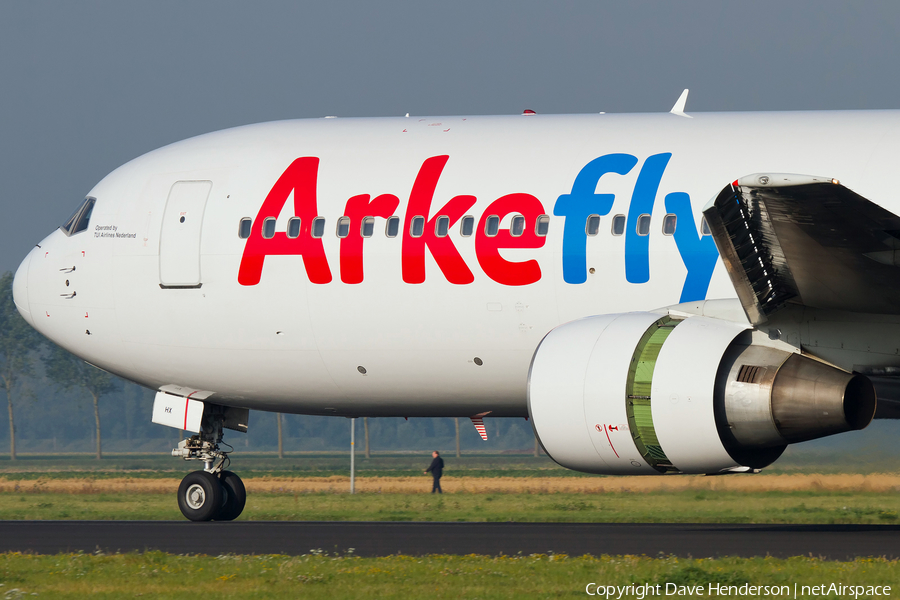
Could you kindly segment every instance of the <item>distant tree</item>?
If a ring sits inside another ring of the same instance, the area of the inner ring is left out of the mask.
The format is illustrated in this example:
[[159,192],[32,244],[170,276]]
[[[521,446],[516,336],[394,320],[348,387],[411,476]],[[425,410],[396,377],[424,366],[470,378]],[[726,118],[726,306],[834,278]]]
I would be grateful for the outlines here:
[[8,410],[10,437],[10,460],[16,460],[16,447],[13,393],[21,378],[32,373],[35,354],[43,342],[43,338],[22,318],[15,306],[12,293],[13,276],[9,271],[0,276],[0,373],[8,403]]
[[277,423],[278,443],[278,455],[279,459],[284,459],[283,440],[283,422],[282,424],[283,416],[280,412],[276,414]]
[[46,372],[49,378],[60,387],[64,389],[80,388],[86,391],[92,398],[96,431],[96,459],[102,459],[101,426],[99,407],[99,398],[119,388],[119,380],[110,374],[89,364],[58,346],[54,346],[46,361]]
[[369,430],[368,417],[363,417],[364,424],[365,446],[365,458],[371,458],[369,439]]

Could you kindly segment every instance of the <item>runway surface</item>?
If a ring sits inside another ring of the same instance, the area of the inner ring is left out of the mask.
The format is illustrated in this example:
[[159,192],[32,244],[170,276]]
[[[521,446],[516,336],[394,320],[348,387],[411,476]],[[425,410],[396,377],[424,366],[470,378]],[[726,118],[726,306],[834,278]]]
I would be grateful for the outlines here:
[[807,555],[840,561],[862,556],[900,557],[900,525],[779,525],[500,523],[344,522],[251,522],[207,523],[144,521],[0,521],[0,552],[16,551],[46,554],[64,552],[117,552],[155,550],[178,554],[305,554],[313,550],[343,554],[349,551],[362,556],[446,554],[468,554],[507,555],[540,553],[593,554],[675,555],[684,557],[763,556],[785,557]]

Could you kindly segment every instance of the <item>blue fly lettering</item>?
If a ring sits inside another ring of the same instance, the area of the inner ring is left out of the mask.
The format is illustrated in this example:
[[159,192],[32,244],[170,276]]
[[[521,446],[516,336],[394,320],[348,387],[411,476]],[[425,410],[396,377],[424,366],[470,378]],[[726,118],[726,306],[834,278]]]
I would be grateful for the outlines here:
[[602,216],[608,214],[612,207],[615,198],[615,194],[597,194],[596,189],[601,176],[610,173],[625,175],[639,162],[636,157],[626,154],[610,154],[596,158],[583,167],[576,177],[571,193],[560,195],[554,207],[554,215],[565,217],[563,240],[563,278],[566,283],[575,284],[583,283],[587,280],[586,257],[587,236],[585,225],[588,216],[594,214]]
[[[598,181],[607,174],[627,175],[639,161],[635,156],[627,154],[609,154],[594,159],[582,168],[574,181],[571,193],[559,195],[552,214],[565,217],[562,254],[564,282],[571,284],[584,283],[587,279],[587,244],[586,221],[590,215],[608,215],[612,208],[616,195],[609,193],[597,193]],[[719,256],[712,236],[701,236],[696,227],[689,195],[683,192],[673,192],[665,196],[666,213],[676,214],[677,223],[674,238],[678,251],[687,270],[687,274],[679,302],[698,301],[706,297],[715,265]],[[638,234],[639,216],[652,214],[662,177],[671,157],[671,153],[660,153],[647,158],[641,168],[636,181],[628,211],[625,235],[625,276],[629,283],[642,284],[650,280],[649,235]]]
[[687,274],[679,302],[691,302],[705,299],[714,269],[719,255],[712,236],[699,235],[695,223],[689,195],[683,192],[674,192],[665,196],[665,211],[676,215],[677,226],[674,235],[676,245],[687,270]]
[[626,280],[631,283],[646,283],[650,279],[649,256],[649,235],[639,235],[637,229],[639,217],[644,214],[651,215],[660,182],[664,171],[671,157],[671,153],[663,153],[648,157],[641,169],[633,193],[629,208],[626,226],[625,255],[625,266]]

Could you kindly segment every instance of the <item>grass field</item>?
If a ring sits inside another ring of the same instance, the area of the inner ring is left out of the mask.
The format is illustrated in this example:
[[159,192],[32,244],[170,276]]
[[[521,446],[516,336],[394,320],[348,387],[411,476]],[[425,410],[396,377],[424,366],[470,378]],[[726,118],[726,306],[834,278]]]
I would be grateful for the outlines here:
[[[842,523],[897,523],[900,510],[900,474],[794,473],[720,476],[602,477],[579,474],[563,469],[545,457],[513,455],[478,455],[447,459],[451,467],[443,480],[444,496],[430,496],[430,478],[422,474],[422,456],[403,454],[379,456],[363,461],[356,483],[357,495],[349,495],[349,476],[336,474],[346,462],[346,455],[314,454],[280,460],[272,455],[250,455],[240,462],[249,500],[241,520],[295,520],[607,522]],[[198,465],[154,455],[117,455],[98,461],[85,456],[34,455],[0,467],[0,519],[182,519],[175,502],[175,491],[184,473]]]
[[[33,478],[49,475],[56,477],[80,477],[89,472],[98,477],[113,477],[127,474],[134,477],[151,478],[180,476],[201,466],[195,461],[187,462],[165,454],[106,454],[101,461],[88,454],[25,454],[13,462],[0,454],[0,474],[18,478]],[[306,477],[349,476],[350,459],[348,453],[319,452],[301,453],[287,453],[282,460],[272,453],[240,453],[235,453],[233,469],[245,477],[278,476]],[[594,476],[562,468],[544,454],[539,457],[517,454],[467,454],[459,458],[451,456],[446,457],[448,471],[472,477],[519,476],[543,475],[549,477],[564,477],[589,478]],[[397,453],[373,455],[369,460],[357,453],[356,472],[358,476],[379,476],[398,477],[420,475],[431,460],[430,453]]]
[[[271,455],[242,456],[237,469],[248,487],[248,503],[241,520],[289,520],[634,522],[819,523],[900,523],[900,475],[877,473],[802,473],[788,469],[766,474],[717,477],[597,477],[564,470],[545,457],[481,455],[450,458],[442,496],[430,496],[430,478],[421,474],[424,460],[420,455],[387,455],[359,461],[357,494],[350,496],[346,454],[314,454],[279,459]],[[142,554],[38,556],[0,553],[0,600],[31,597],[60,598],[182,597],[205,593],[224,598],[404,598],[531,598],[584,596],[586,584],[623,585],[635,583],[693,585],[815,585],[832,583],[893,586],[892,598],[900,587],[900,562],[873,558],[835,563],[814,558],[685,560],[670,557],[452,556],[363,558],[315,553],[305,556],[179,556],[150,552]],[[173,494],[183,474],[197,465],[154,455],[116,455],[97,461],[83,455],[57,456],[35,455],[0,464],[0,519],[182,519]]]
[[[119,477],[124,475],[146,478],[175,477],[199,468],[197,462],[186,462],[161,453],[107,453],[102,460],[97,460],[90,453],[72,454],[20,454],[16,461],[10,461],[7,455],[0,454],[0,475],[19,478],[34,478],[49,475],[56,477],[82,477],[86,472],[98,477]],[[235,452],[233,469],[243,477],[282,476],[308,477],[349,476],[350,459],[348,452],[289,452],[280,460],[275,453],[253,452]],[[544,477],[594,479],[598,477],[562,468],[543,453],[538,457],[521,453],[486,454],[468,452],[458,459],[451,453],[444,454],[447,475],[464,475],[468,477],[529,477],[539,475]],[[863,461],[857,453],[823,457],[805,455],[783,458],[764,470],[764,474],[869,474],[882,473],[893,464],[893,456]],[[360,451],[356,454],[356,475],[363,477],[382,476],[393,477],[416,476],[431,462],[430,452],[421,453],[399,452],[373,454],[370,459],[365,459]]]
[[[697,559],[544,555],[488,557],[482,556],[454,556],[362,558],[315,553],[297,557],[275,556],[177,556],[152,552],[142,554],[38,556],[0,553],[0,598],[28,598],[35,594],[43,598],[182,598],[186,597],[245,598],[400,598],[406,600],[414,598],[547,598],[585,596],[585,586],[591,582],[607,586],[658,585],[665,598],[666,583],[678,586],[701,586],[706,597],[710,585],[733,586],[787,586],[792,598],[793,586],[838,584],[858,586],[893,586],[887,597],[895,597],[900,577],[900,562],[881,559],[861,559],[850,562],[829,562],[810,557],[786,559]],[[860,597],[876,597],[864,589]],[[774,597],[760,593],[742,597]]]
[[[421,475],[417,478],[367,478],[356,481],[359,493],[351,496],[346,478],[247,478],[248,502],[241,520],[430,521],[606,522],[817,523],[897,523],[900,512],[900,477],[889,475],[792,475],[715,477],[562,479],[556,478],[447,478],[445,495],[429,495],[430,479]],[[174,501],[179,479],[115,478],[46,478],[18,480],[0,477],[0,519],[165,520],[182,518]]]

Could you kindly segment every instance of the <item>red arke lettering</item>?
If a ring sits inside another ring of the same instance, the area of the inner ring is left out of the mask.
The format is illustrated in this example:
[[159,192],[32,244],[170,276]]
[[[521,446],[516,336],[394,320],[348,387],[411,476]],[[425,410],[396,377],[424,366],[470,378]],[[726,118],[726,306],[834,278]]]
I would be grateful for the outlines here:
[[[293,161],[275,183],[262,205],[252,226],[250,235],[246,242],[237,278],[241,285],[250,286],[259,284],[265,257],[275,255],[301,255],[310,281],[317,284],[329,283],[332,279],[321,239],[310,236],[311,221],[317,216],[317,203],[316,190],[319,159],[315,157],[302,157]],[[301,219],[301,230],[298,238],[289,238],[285,232],[276,232],[271,239],[263,238],[262,231],[264,220],[269,217],[277,218],[292,190],[294,197],[294,215]]]
[[[437,211],[434,217],[428,219],[435,190],[443,169],[449,157],[444,155],[429,158],[425,160],[417,176],[411,191],[404,224],[402,250],[402,277],[404,282],[412,284],[424,283],[425,277],[425,247],[427,246],[446,279],[452,284],[468,284],[474,282],[474,277],[454,245],[450,237],[438,237],[435,233],[436,218],[441,215],[449,217],[451,228],[477,200],[474,196],[462,195],[453,198]],[[427,219],[422,236],[417,238],[410,235],[411,222],[414,216],[422,216]]]
[[396,196],[389,194],[380,195],[370,201],[368,194],[351,197],[348,201],[345,208],[344,215],[350,219],[350,226],[349,235],[341,240],[340,247],[340,267],[341,281],[348,284],[357,284],[362,282],[364,277],[363,262],[363,238],[361,234],[361,227],[364,217],[379,217],[386,218],[392,216],[399,204],[399,200]]
[[[540,266],[536,260],[517,262],[508,261],[500,257],[499,248],[540,248],[545,244],[545,238],[536,235],[535,228],[536,219],[544,213],[544,208],[538,199],[530,194],[514,193],[501,197],[488,206],[481,217],[476,234],[475,246],[477,259],[484,272],[494,281],[504,285],[514,286],[527,285],[539,281],[541,277]],[[519,213],[525,217],[525,228],[521,236],[512,236],[509,229],[500,229],[496,236],[490,237],[485,234],[486,219],[493,214],[501,218],[511,213]]]

